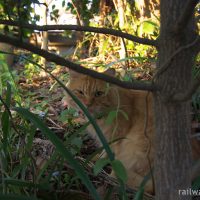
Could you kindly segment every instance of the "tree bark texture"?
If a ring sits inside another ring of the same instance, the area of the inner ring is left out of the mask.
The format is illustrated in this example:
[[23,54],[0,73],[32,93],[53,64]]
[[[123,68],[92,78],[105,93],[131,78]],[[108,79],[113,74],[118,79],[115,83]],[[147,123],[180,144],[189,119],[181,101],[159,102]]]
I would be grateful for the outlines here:
[[[156,200],[174,200],[178,199],[183,200],[192,198],[189,196],[184,196],[179,194],[179,190],[187,189],[191,187],[191,150],[189,137],[191,128],[190,109],[190,101],[184,102],[177,102],[173,101],[173,95],[187,90],[191,83],[192,79],[192,67],[194,64],[195,52],[189,48],[180,51],[168,64],[155,80],[155,82],[160,87],[160,91],[154,93],[154,104],[156,129],[155,142],[156,147],[155,164],[155,176]],[[179,33],[174,31],[174,27],[182,12],[186,5],[187,1],[177,0],[161,0],[161,26],[158,51],[158,64],[157,62],[158,72],[163,67],[169,57],[178,49],[194,41],[196,37],[195,32],[194,18],[192,17]]]

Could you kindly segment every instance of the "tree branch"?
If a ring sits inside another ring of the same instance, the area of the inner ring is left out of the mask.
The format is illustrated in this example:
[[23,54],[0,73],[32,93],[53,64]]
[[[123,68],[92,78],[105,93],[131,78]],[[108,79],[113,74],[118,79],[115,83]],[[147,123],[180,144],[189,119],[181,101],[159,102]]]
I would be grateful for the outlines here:
[[59,65],[61,65],[80,73],[91,76],[95,78],[100,79],[105,81],[119,86],[125,88],[130,89],[151,91],[156,90],[156,87],[152,83],[136,82],[121,81],[118,79],[107,75],[102,73],[99,73],[95,71],[85,68],[82,66],[65,59],[57,55],[44,50],[37,47],[29,43],[23,42],[15,38],[0,34],[0,42],[7,43],[23,49],[25,49],[41,56],[45,58],[49,61],[54,62]]
[[[149,40],[151,39],[137,37],[127,33],[117,30],[105,28],[101,28],[85,26],[71,25],[46,25],[42,26],[30,24],[22,24],[21,27],[33,30],[43,31],[54,30],[71,30],[93,32],[98,33],[107,34],[115,36],[124,38],[132,41],[135,42],[146,45],[151,45],[157,47],[157,41],[155,40]],[[2,20],[0,20],[0,24],[3,24],[13,26],[20,26],[20,23],[16,21]]]
[[174,27],[174,30],[176,34],[180,33],[188,23],[190,19],[194,12],[194,9],[197,4],[200,1],[198,0],[188,0],[182,13],[177,21],[177,22]]
[[[195,51],[199,51],[200,38],[199,34],[192,42],[184,46],[182,46],[175,51],[166,61],[158,70],[155,75],[154,74],[153,80],[157,79],[160,75],[166,71],[170,65],[170,63],[175,56],[184,50],[189,49],[187,48],[195,47],[192,49],[191,50],[195,49],[195,50]],[[198,48],[196,49],[194,48]]]
[[196,91],[199,87],[200,85],[200,76],[198,77],[197,77],[195,81],[193,83],[185,93],[180,93],[176,94],[172,97],[173,101],[178,101],[180,102],[189,100],[191,97]]

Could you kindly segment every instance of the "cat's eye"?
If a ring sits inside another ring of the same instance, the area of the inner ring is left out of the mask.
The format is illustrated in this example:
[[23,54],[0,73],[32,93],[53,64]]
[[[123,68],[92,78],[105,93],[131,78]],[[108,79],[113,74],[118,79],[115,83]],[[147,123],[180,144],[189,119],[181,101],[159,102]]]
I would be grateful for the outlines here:
[[96,91],[95,93],[95,97],[99,97],[103,95],[105,93],[102,91]]

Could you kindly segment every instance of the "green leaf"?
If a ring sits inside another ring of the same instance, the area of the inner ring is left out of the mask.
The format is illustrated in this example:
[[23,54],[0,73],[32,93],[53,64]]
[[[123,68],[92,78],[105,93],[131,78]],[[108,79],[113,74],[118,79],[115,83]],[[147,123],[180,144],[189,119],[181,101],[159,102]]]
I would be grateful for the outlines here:
[[143,199],[144,191],[144,187],[140,187],[135,195],[134,200],[142,200]]
[[84,131],[85,131],[86,128],[90,125],[90,121],[89,121],[84,124],[80,126],[82,127],[78,128],[79,129],[72,134],[74,135],[69,138],[77,137],[77,135],[78,135]]
[[28,181],[16,180],[18,179],[5,178],[3,181],[6,183],[4,184],[12,185],[20,187],[23,187],[36,188],[44,190],[48,190],[49,188],[47,184],[43,185],[45,184],[36,184]]
[[112,124],[112,123],[117,116],[117,112],[119,111],[115,110],[114,111],[110,111],[105,121],[106,125],[108,125]]
[[114,171],[116,175],[119,179],[123,181],[123,183],[127,183],[126,182],[128,178],[126,170],[124,166],[120,160],[115,160],[111,162],[112,168]]
[[103,40],[101,45],[102,47],[102,52],[106,52],[108,48],[108,40]]
[[88,176],[81,165],[76,161],[72,155],[65,147],[60,139],[46,126],[43,123],[37,116],[26,109],[17,107],[19,108],[15,108],[15,109],[17,112],[28,120],[29,120],[38,128],[39,128],[44,135],[49,138],[49,140],[56,146],[57,152],[58,150],[61,154],[69,163],[74,169],[77,174],[82,181],[91,193],[96,200],[100,200],[100,198],[96,190],[93,185]]
[[143,32],[147,34],[153,34],[155,30],[155,25],[151,23],[148,21],[144,21],[143,24]]
[[110,161],[108,158],[102,158],[98,160],[96,161],[98,162],[96,162],[94,167],[93,170],[95,177],[97,175],[102,171],[103,167],[104,167],[111,162]]
[[114,186],[108,186],[108,188],[106,190],[106,194],[104,200],[111,200],[114,188]]
[[138,191],[136,193],[134,200],[139,200],[143,199],[145,185],[150,178],[152,177],[152,173],[154,172],[150,171],[144,178],[142,182],[139,187]]
[[121,112],[125,119],[128,120],[129,120],[129,118],[127,114],[127,113],[122,110],[119,110],[119,112]]
[[128,61],[130,61],[134,60],[132,61],[142,62],[147,59],[145,58],[147,57],[136,56],[138,57],[126,57],[122,59],[120,59],[116,61],[111,62],[107,64],[104,66],[106,69],[112,66],[113,65],[123,62],[130,60]]
[[11,86],[9,82],[7,82],[7,88],[6,99],[6,103],[9,109],[10,106],[11,100]]
[[36,132],[36,128],[33,126],[31,126],[29,130],[29,133],[27,138],[26,149],[28,152],[31,150],[34,138]]
[[94,128],[105,150],[108,155],[108,156],[111,161],[114,160],[114,154],[108,144],[103,133],[100,128],[96,122],[96,121],[91,115],[87,109],[83,104],[68,88],[56,77],[47,70],[40,65],[36,62],[31,61],[33,60],[28,59],[25,57],[22,58],[26,60],[27,60],[31,63],[37,66],[42,69],[49,74],[52,78],[56,80],[59,85],[63,88],[76,103],[84,113],[90,122],[91,124]]
[[21,170],[22,172],[27,166],[28,165],[30,164],[30,158],[27,156],[23,156],[25,157],[22,157],[20,164],[15,166],[11,174],[12,179],[13,177],[17,177]]
[[52,6],[52,10],[54,10],[56,6],[55,5],[54,3]]
[[61,112],[60,119],[63,123],[64,122],[70,118],[70,119],[75,117],[77,113],[78,112],[74,109],[72,108],[68,108],[70,109],[67,109]]
[[63,0],[62,3],[62,7],[66,6],[65,5],[65,0]]
[[6,102],[5,100],[5,110],[2,115],[1,122],[2,125],[3,139],[2,141],[3,145],[4,152],[7,156],[8,150],[7,152],[8,144],[8,140],[10,132],[10,120],[9,113],[8,109],[10,108],[11,96],[11,87],[9,83],[7,83]]
[[79,137],[74,137],[70,142],[72,143],[70,144],[76,147],[74,150],[76,150],[75,152],[77,155],[78,150],[80,150],[83,144],[83,142],[81,138]]

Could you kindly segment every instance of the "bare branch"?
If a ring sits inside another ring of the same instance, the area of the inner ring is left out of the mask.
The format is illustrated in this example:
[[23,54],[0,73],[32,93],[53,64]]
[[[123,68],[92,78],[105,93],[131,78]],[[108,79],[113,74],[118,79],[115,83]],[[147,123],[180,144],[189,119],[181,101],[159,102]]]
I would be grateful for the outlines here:
[[[46,25],[42,26],[30,24],[22,24],[21,27],[33,30],[43,31],[54,30],[72,30],[88,32],[93,32],[98,33],[107,34],[115,36],[124,38],[132,41],[135,42],[146,45],[151,45],[157,47],[157,41],[144,38],[137,37],[127,33],[117,30],[105,28],[101,28],[85,26],[71,25]],[[3,24],[13,26],[20,26],[20,23],[16,21],[2,20],[0,20],[0,24]]]
[[174,95],[173,97],[173,101],[178,101],[180,102],[189,100],[191,97],[199,87],[200,85],[200,77],[198,77],[189,88],[185,93],[179,93]]
[[57,55],[44,50],[30,44],[31,43],[21,42],[20,40],[1,34],[0,35],[0,42],[7,43],[23,49],[25,49],[41,56],[45,58],[49,61],[54,62],[62,66],[65,66],[79,73],[85,74],[93,77],[99,79],[106,81],[110,83],[115,84],[121,87],[129,89],[142,90],[146,90],[151,91],[156,90],[156,87],[152,83],[136,82],[121,81],[118,79],[107,75],[102,73],[99,73],[95,71],[85,68],[82,66],[72,62]]
[[[188,44],[177,49],[166,61],[159,69],[154,76],[152,81],[154,82],[155,78],[156,79],[163,73],[167,70],[170,64],[170,63],[174,57],[182,51],[187,49],[189,48],[193,48],[190,50],[194,50],[196,55],[200,49],[200,36],[197,36],[192,42]],[[200,77],[198,77],[189,88],[187,92],[183,93],[179,93],[175,94],[174,95],[172,98],[173,101],[185,101],[189,100],[194,93],[200,85]]]
[[174,27],[174,30],[176,34],[180,33],[185,26],[187,26],[187,24],[189,21],[191,17],[194,13],[194,9],[197,4],[200,1],[198,0],[188,0],[182,13],[177,21],[177,22]]
[[199,50],[199,46],[198,46],[200,42],[200,36],[197,36],[192,42],[184,46],[182,46],[175,51],[166,61],[158,70],[154,76],[153,80],[154,79],[155,80],[157,78],[163,73],[167,70],[170,64],[170,63],[174,57],[182,51],[192,47],[196,48],[197,46],[197,50]]

